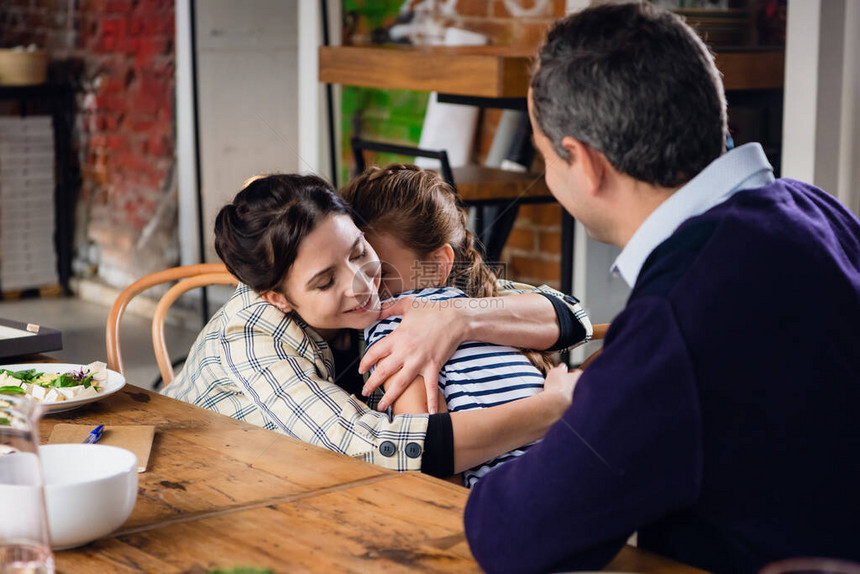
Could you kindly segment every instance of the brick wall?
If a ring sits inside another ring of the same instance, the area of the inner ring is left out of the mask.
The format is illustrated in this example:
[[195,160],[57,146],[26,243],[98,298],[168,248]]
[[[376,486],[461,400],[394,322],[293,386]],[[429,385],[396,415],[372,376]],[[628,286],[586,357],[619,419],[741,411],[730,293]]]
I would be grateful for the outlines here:
[[33,43],[48,50],[51,61],[50,76],[67,80],[77,87],[76,144],[82,179],[76,215],[76,274],[95,273],[109,284],[121,286],[146,273],[178,262],[176,214],[174,88],[174,0],[50,0],[3,0],[0,10],[0,37],[4,46]]

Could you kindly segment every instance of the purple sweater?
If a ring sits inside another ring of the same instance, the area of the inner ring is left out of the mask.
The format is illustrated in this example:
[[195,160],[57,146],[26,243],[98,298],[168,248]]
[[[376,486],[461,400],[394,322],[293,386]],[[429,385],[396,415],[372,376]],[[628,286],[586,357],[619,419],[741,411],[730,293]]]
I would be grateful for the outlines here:
[[806,184],[783,179],[761,189],[742,191],[702,215],[689,219],[648,257],[624,311],[612,323],[601,354],[580,379],[571,408],[540,442],[518,459],[491,472],[472,490],[465,513],[466,536],[477,560],[488,572],[541,572],[604,567],[634,530],[639,532],[639,546],[714,572],[755,572],[769,561],[792,556],[828,556],[860,560],[860,222],[831,196]]

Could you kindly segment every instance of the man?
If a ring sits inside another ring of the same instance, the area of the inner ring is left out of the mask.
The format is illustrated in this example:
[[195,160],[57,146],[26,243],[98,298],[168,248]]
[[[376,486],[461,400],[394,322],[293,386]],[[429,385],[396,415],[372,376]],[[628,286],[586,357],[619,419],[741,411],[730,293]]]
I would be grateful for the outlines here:
[[560,21],[549,33],[532,79],[529,103],[536,145],[546,160],[546,180],[555,197],[595,238],[623,248],[613,268],[633,287],[630,299],[609,330],[602,353],[579,379],[570,410],[523,456],[489,473],[471,493],[465,513],[466,534],[476,559],[487,571],[554,571],[602,568],[635,531],[641,547],[714,572],[755,572],[768,562],[791,556],[826,556],[860,560],[860,241],[860,222],[831,196],[811,186],[791,180],[776,180],[758,143],[728,151],[724,90],[711,54],[690,28],[673,14],[640,3],[592,7]]

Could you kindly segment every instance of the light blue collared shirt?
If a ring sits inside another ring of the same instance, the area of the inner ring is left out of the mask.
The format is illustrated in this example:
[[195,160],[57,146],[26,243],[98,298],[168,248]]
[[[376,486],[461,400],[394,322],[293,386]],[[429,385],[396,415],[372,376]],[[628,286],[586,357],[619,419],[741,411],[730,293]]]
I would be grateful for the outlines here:
[[726,200],[739,191],[761,187],[774,181],[773,169],[766,157],[760,144],[748,143],[732,150],[715,160],[696,176],[662,203],[641,225],[616,259],[611,270],[619,274],[631,288],[635,285],[641,269],[650,253],[671,235],[686,220],[703,213]]

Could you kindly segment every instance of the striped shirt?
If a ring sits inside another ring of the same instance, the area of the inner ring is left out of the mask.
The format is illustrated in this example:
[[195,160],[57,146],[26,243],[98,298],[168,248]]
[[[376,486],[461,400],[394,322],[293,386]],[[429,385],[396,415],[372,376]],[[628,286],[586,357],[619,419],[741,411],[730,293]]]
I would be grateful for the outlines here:
[[[541,391],[544,383],[544,377],[522,352],[511,347],[473,341],[461,343],[452,356],[443,366],[439,374],[439,387],[446,401],[450,413],[494,406],[531,396]],[[437,301],[442,301],[467,297],[461,290],[451,287],[442,287],[403,292],[391,299],[395,300],[405,297]],[[464,472],[464,484],[471,488],[478,480],[495,467],[522,454],[524,446]],[[401,321],[400,315],[379,321],[365,331],[365,338],[368,348],[395,330]]]
[[[325,340],[297,316],[284,313],[266,301],[247,286],[240,284],[232,296],[204,327],[191,349],[184,367],[163,394],[344,454],[399,471],[420,470],[429,415],[401,415],[389,420],[388,416],[372,409],[380,395],[371,397],[369,406],[339,387],[332,352]],[[538,288],[501,281],[498,287],[505,293],[542,292],[564,300],[570,311],[586,325],[590,337],[591,328],[576,300],[544,286]]]

